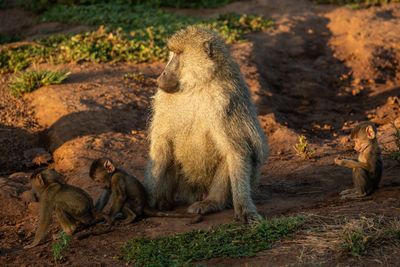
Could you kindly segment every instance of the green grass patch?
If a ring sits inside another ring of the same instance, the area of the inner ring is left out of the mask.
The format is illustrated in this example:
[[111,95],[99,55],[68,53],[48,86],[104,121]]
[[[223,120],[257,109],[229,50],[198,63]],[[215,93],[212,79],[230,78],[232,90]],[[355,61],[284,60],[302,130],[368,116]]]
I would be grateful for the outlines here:
[[362,6],[359,5],[361,4],[367,7],[380,5],[385,4],[387,4],[391,2],[400,2],[400,0],[311,0],[315,3],[320,4],[330,4],[347,5],[349,9],[358,9]]
[[229,3],[239,1],[237,0],[154,0],[152,1],[161,6],[166,6],[178,8],[215,8]]
[[[239,0],[37,0],[25,1],[19,0],[18,5],[35,12],[42,12],[51,8],[52,6],[60,4],[65,5],[88,5],[99,4],[112,3],[121,5],[130,6],[136,5],[145,4],[151,7],[156,7],[163,6],[167,7],[184,8],[215,8]],[[2,5],[2,0],[0,0],[0,8]]]
[[16,74],[13,79],[8,85],[10,92],[14,95],[20,96],[22,94],[31,92],[45,85],[58,84],[62,82],[71,73],[63,71],[43,70],[39,70],[35,68]]
[[67,23],[83,24],[96,26],[97,30],[74,35],[56,35],[29,43],[25,43],[16,47],[0,47],[0,73],[15,72],[23,69],[35,63],[48,62],[55,64],[69,62],[87,61],[91,62],[128,61],[137,63],[158,61],[167,59],[167,53],[166,40],[176,31],[189,25],[195,25],[212,29],[221,35],[227,43],[244,42],[246,34],[273,27],[272,21],[260,16],[228,14],[223,14],[213,19],[206,19],[183,16],[145,5],[128,6],[117,4],[103,4],[84,6],[68,6],[58,5],[45,12],[42,18],[43,21],[59,21]]
[[162,237],[153,239],[149,238],[135,238],[128,242],[121,248],[121,252],[117,257],[134,263],[139,266],[157,265],[168,266],[181,266],[192,262],[201,261],[216,257],[233,258],[254,256],[256,252],[270,248],[272,243],[281,239],[289,236],[304,223],[304,217],[283,217],[269,220],[264,219],[253,224],[243,225],[239,225],[235,223],[227,224],[221,224],[206,230],[196,230],[184,233],[177,234],[167,237]]

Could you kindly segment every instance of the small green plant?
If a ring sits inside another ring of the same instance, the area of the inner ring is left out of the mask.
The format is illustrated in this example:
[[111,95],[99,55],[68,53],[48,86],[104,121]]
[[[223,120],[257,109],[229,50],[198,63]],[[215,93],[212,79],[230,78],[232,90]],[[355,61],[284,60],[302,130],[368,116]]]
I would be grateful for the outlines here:
[[35,68],[19,73],[14,76],[12,81],[8,85],[10,92],[14,95],[20,95],[31,92],[45,85],[58,84],[62,82],[71,72],[48,70],[38,70],[35,66]]
[[68,243],[70,242],[71,238],[66,236],[66,233],[64,232],[58,234],[60,238],[60,240],[52,245],[53,249],[54,260],[57,266],[59,260],[63,259],[62,258],[62,254],[61,256],[62,251],[67,251],[68,249]]
[[183,266],[195,261],[200,261],[218,257],[231,258],[252,256],[257,252],[269,248],[273,242],[289,236],[303,224],[305,217],[289,217],[275,218],[270,220],[262,219],[252,224],[243,225],[239,225],[235,223],[227,224],[220,224],[212,228],[205,230],[194,230],[189,232],[177,234],[167,237],[161,237],[153,239],[147,237],[143,238],[135,238],[128,242],[121,248],[121,252],[116,258],[132,261],[138,266],[158,265],[163,266]]
[[309,145],[307,139],[304,135],[300,135],[302,136],[299,136],[299,143],[297,144],[295,144],[294,148],[298,156],[300,156],[306,159],[310,158],[313,154],[313,152],[309,147]]
[[399,161],[400,163],[400,129],[396,127],[396,125],[392,122],[391,124],[395,131],[391,134],[394,138],[395,146],[396,144],[396,149],[391,151],[390,152],[391,155],[393,159]]

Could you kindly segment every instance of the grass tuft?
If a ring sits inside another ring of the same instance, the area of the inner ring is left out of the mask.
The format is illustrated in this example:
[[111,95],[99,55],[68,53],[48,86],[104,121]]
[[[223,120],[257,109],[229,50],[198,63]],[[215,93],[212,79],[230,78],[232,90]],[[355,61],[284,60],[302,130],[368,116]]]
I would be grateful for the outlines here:
[[45,85],[58,84],[62,82],[66,78],[67,78],[70,72],[49,70],[39,70],[35,68],[16,74],[13,79],[8,85],[10,92],[14,95],[20,95],[31,92]]
[[400,221],[397,219],[392,219],[389,221],[382,217],[372,218],[361,217],[360,219],[355,219],[348,221],[344,227],[344,230],[342,234],[343,240],[342,248],[345,253],[355,257],[360,257],[366,254],[370,248],[381,246],[385,243],[394,243],[395,245],[399,245],[400,237]]
[[149,238],[135,238],[128,242],[121,248],[121,252],[117,257],[121,259],[133,262],[138,266],[157,265],[169,266],[174,265],[181,266],[193,262],[205,260],[218,257],[230,258],[247,257],[254,256],[256,252],[270,248],[272,243],[281,239],[289,236],[303,224],[304,218],[299,216],[297,217],[288,217],[276,218],[269,220],[263,219],[253,224],[245,225],[239,225],[235,223],[227,224],[221,224],[206,230],[196,230],[184,233],[177,234],[167,237],[161,237],[153,239]]

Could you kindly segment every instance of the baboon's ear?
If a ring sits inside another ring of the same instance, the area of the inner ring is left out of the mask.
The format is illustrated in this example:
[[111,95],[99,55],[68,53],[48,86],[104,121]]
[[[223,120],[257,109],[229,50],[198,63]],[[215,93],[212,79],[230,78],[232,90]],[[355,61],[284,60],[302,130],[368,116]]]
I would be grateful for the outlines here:
[[40,185],[44,186],[45,184],[43,177],[44,176],[40,173],[36,176],[38,181]]
[[112,161],[106,160],[104,164],[104,167],[107,173],[111,174],[112,173],[115,171],[115,166],[110,162]]
[[209,57],[212,57],[213,55],[213,48],[212,41],[210,40],[206,41],[203,44],[203,46],[204,50]]
[[375,132],[372,126],[370,124],[366,129],[366,134],[369,139],[374,139],[375,137]]

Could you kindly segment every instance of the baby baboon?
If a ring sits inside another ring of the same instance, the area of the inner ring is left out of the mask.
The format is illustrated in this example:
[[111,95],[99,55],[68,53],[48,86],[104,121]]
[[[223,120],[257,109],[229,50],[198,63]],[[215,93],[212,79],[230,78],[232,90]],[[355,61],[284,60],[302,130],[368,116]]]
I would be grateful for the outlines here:
[[40,212],[39,222],[33,243],[24,247],[25,248],[30,248],[39,244],[39,243],[45,235],[52,222],[52,213],[55,211],[56,216],[64,232],[68,235],[73,234],[77,227],[77,223],[80,222],[84,224],[93,224],[102,219],[107,219],[107,217],[99,212],[95,211],[91,197],[83,190],[74,186],[62,183],[59,174],[53,169],[38,169],[30,176],[30,181],[33,191],[39,196]]
[[357,160],[343,159],[335,158],[335,164],[353,169],[353,178],[354,188],[342,191],[340,194],[344,198],[349,198],[360,197],[368,195],[378,188],[381,179],[383,168],[383,160],[381,154],[381,150],[379,147],[376,137],[377,131],[374,125],[367,121],[359,123],[351,132],[351,139],[355,142],[354,149],[360,153]]
[[252,200],[251,193],[260,176],[260,168],[268,155],[268,143],[259,123],[255,106],[252,100],[251,95],[237,64],[233,60],[228,49],[222,40],[212,31],[189,26],[173,35],[167,44],[170,50],[170,60],[157,80],[159,88],[153,99],[153,115],[149,131],[150,151],[144,184],[150,195],[150,205],[162,209],[169,209],[177,202],[192,204],[187,210],[192,213],[204,214],[221,210],[233,204],[235,217],[244,221],[259,216]]
[[191,223],[196,223],[202,221],[202,216],[198,215],[156,211],[147,206],[147,201],[146,192],[142,184],[135,177],[116,167],[110,158],[100,158],[93,161],[90,168],[89,176],[104,189],[99,198],[95,206],[101,211],[107,203],[112,194],[113,204],[110,211],[111,225],[115,220],[117,216],[121,211],[125,218],[124,224],[130,223],[140,216],[144,215],[154,217],[164,217],[187,218],[192,218]]

